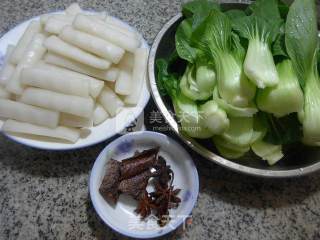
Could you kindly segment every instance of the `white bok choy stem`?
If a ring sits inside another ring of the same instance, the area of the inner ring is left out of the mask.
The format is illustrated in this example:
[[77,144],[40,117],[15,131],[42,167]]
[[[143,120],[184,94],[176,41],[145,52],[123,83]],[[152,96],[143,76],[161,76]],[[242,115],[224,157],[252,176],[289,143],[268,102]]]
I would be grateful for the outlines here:
[[223,109],[221,109],[215,101],[211,100],[200,106],[200,109],[201,121],[206,128],[208,128],[211,133],[215,135],[221,134],[225,132],[229,127],[230,123],[226,113]]
[[246,57],[244,64],[244,69],[245,73],[252,82],[259,88],[263,88],[275,86],[279,83],[279,77],[277,73],[276,68],[271,51],[267,43],[262,41],[263,40],[253,38],[249,41],[249,45]]
[[303,143],[310,145],[320,145],[320,94],[320,84],[317,66],[317,52],[319,48],[318,30],[317,21],[317,11],[315,1],[301,0],[295,0],[290,7],[287,18],[285,40],[287,51],[297,75],[301,86],[303,86],[304,94],[304,108],[299,115],[303,126]]
[[180,81],[180,88],[184,95],[195,101],[198,100],[206,100],[212,96],[213,90],[216,84],[216,80],[215,73],[212,69],[207,66],[203,65],[196,66],[195,64],[190,64],[186,69],[186,70]]
[[218,136],[214,136],[213,139],[214,143],[221,155],[225,157],[230,159],[234,159],[239,158],[249,151],[252,141],[254,137],[254,119],[251,117],[230,117],[230,126],[225,132]]
[[300,87],[298,79],[295,73],[290,60],[285,60],[277,65],[277,71],[279,75],[279,83],[277,86],[264,89],[258,92],[257,99],[257,105],[262,111],[274,114],[274,116],[279,118],[292,113],[296,113],[300,112],[303,108],[304,102],[304,98],[303,93]]
[[[197,46],[206,53],[207,57],[213,61],[215,66],[217,77],[217,83],[219,95],[228,103],[237,107],[243,108],[248,106],[255,96],[256,88],[248,79],[244,74],[242,65],[244,54],[244,50],[240,43],[239,38],[235,38],[232,34],[232,29],[230,19],[223,13],[216,10],[212,10],[206,19],[194,33],[197,38]],[[204,29],[204,32],[199,30]]]
[[174,109],[180,124],[181,124],[181,131],[186,133],[191,137],[202,139],[206,139],[212,137],[214,134],[206,127],[202,123],[202,118],[199,112],[197,104],[193,101],[181,94],[180,95],[175,97],[173,100]]
[[251,146],[252,151],[258,156],[267,161],[269,165],[273,165],[283,158],[284,156],[283,152],[282,151],[282,146],[280,145],[274,145],[261,140],[256,142]]
[[283,22],[280,13],[277,0],[260,0],[253,3],[251,15],[237,18],[233,20],[233,27],[239,34],[241,36],[249,40],[249,44],[244,63],[244,71],[248,78],[259,88],[263,88],[276,86],[279,82],[279,78],[271,50],[271,45],[277,38],[280,32],[281,26]]

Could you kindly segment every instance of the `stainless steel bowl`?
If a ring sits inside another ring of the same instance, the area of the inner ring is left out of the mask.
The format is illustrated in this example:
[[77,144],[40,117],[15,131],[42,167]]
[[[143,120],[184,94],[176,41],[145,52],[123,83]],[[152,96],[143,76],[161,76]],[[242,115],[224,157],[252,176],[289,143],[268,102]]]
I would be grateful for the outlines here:
[[[164,117],[174,132],[191,148],[207,159],[231,170],[255,176],[272,178],[295,177],[305,175],[316,171],[320,169],[320,151],[315,148],[309,148],[301,145],[293,146],[285,152],[285,157],[277,165],[270,167],[263,161],[252,155],[249,155],[236,161],[226,159],[218,155],[216,149],[212,144],[191,138],[179,130],[179,126],[176,120],[170,113],[172,110],[170,99],[165,99],[160,96],[156,81],[156,70],[155,63],[158,58],[165,58],[169,56],[175,48],[175,42],[174,38],[177,27],[183,19],[182,15],[179,14],[166,23],[155,39],[151,49],[148,64],[149,77],[152,94],[154,100]],[[241,9],[246,7],[249,2],[248,0],[244,3],[235,2],[229,3],[222,4],[222,7],[226,9],[232,9],[237,8]]]

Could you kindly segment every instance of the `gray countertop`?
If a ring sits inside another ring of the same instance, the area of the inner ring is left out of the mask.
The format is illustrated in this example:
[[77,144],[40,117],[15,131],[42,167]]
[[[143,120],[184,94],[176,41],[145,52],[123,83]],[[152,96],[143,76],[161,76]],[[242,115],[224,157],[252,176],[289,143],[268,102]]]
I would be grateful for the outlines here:
[[[127,239],[113,232],[99,220],[91,204],[88,194],[88,178],[95,159],[106,144],[106,142],[90,148],[71,152],[51,152],[41,151],[25,147],[0,136],[0,239]],[[259,179],[241,175],[231,172],[204,160],[194,154],[194,158],[200,174],[200,193],[198,201],[194,210],[192,222],[185,231],[181,229],[165,238],[170,239],[269,239],[320,239],[320,173],[298,179],[276,180]],[[150,43],[165,22],[179,12],[180,1],[162,0],[154,1],[140,0],[98,1],[94,0],[86,1],[78,1],[84,9],[106,10],[111,14],[131,23],[141,31]],[[0,29],[1,35],[20,22],[37,15],[63,8],[73,1],[67,0],[0,0]]]

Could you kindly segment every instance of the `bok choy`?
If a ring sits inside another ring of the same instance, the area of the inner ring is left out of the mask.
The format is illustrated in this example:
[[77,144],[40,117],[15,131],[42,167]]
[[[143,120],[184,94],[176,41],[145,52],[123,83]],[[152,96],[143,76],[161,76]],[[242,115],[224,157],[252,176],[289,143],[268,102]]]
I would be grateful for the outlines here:
[[223,13],[216,10],[212,10],[209,15],[193,34],[192,38],[194,46],[200,49],[206,53],[209,59],[212,59],[216,68],[218,89],[219,95],[228,103],[238,107],[247,107],[255,95],[256,88],[248,79],[245,75],[242,68],[242,61],[241,57],[243,52],[242,46],[238,43],[236,38],[233,38],[230,19]]
[[311,0],[295,0],[291,6],[288,13],[286,25],[285,39],[287,51],[292,61],[295,70],[301,85],[304,89],[304,106],[303,113],[299,113],[302,119],[304,139],[305,143],[312,145],[319,145],[320,141],[320,85],[317,67],[317,54],[319,46],[316,9],[315,1]]
[[170,58],[157,60],[158,76],[158,87],[162,96],[169,96],[174,107],[175,114],[183,131],[190,136],[199,139],[210,139],[223,157],[236,160],[251,151],[267,163],[273,165],[283,158],[285,146],[300,143],[320,146],[320,53],[315,0],[295,0],[290,6],[281,0],[255,0],[246,10],[236,9],[225,10],[214,1],[208,0],[195,0],[184,4],[182,8],[183,18],[177,29],[175,36],[175,51]]
[[173,72],[169,72],[169,68],[168,64],[165,60],[161,59],[157,61],[158,75],[158,85],[162,87],[160,87],[160,91],[164,92],[171,97],[178,122],[181,124],[181,130],[187,133],[191,137],[203,139],[212,137],[215,134],[219,134],[229,127],[229,121],[226,114],[224,110],[219,107],[213,102],[208,102],[203,106],[199,107],[196,102],[186,96],[182,92],[179,87],[179,79]]
[[190,66],[188,66],[180,82],[180,87],[183,94],[193,100],[206,100],[213,95],[212,94],[212,93],[216,83],[216,79],[214,70],[210,67],[206,65],[201,65],[196,68],[195,64]]
[[273,114],[277,117],[282,117],[291,113],[297,113],[302,110],[304,101],[303,97],[303,93],[300,87],[298,79],[295,73],[290,60],[285,60],[277,65],[277,69],[279,76],[279,83],[277,86],[264,89],[264,90],[259,91],[257,98],[257,103],[260,110]]
[[271,45],[276,39],[280,31],[280,26],[282,22],[277,2],[277,0],[258,0],[251,6],[252,14],[249,16],[238,18],[233,22],[234,29],[243,37],[249,39],[249,44],[244,64],[244,70],[249,79],[259,88],[271,87],[278,85],[279,79],[275,64],[271,50]]

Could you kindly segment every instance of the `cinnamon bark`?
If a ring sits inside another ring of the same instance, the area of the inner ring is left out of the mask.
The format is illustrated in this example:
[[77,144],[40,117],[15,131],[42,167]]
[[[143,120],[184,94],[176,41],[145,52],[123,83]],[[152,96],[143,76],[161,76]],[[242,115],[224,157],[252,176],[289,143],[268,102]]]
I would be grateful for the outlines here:
[[122,180],[119,185],[118,189],[121,193],[125,193],[133,197],[134,199],[139,200],[145,191],[149,180],[153,175],[150,170],[146,170],[140,174],[128,179]]
[[142,152],[137,154],[132,157],[121,161],[120,170],[121,180],[127,179],[137,175],[147,170],[152,168],[157,161],[159,150],[159,148],[154,148],[152,149],[146,150]]
[[106,201],[109,201],[115,204],[117,201],[119,197],[119,193],[118,189],[120,178],[120,162],[112,159],[107,164],[106,174],[103,179],[102,183],[99,189],[100,194],[101,194]]

